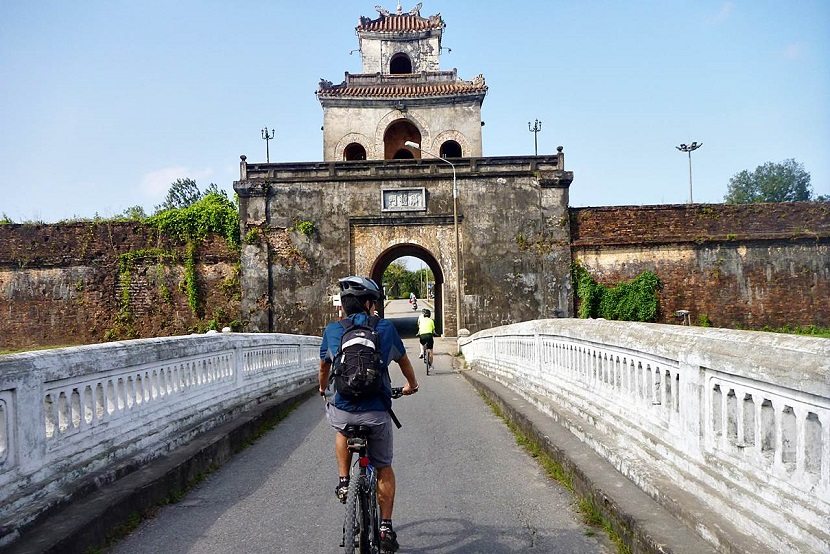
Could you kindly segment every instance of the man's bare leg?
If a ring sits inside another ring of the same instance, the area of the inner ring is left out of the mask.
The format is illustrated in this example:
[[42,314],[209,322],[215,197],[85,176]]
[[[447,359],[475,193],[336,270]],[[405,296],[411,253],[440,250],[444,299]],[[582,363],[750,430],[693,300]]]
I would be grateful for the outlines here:
[[335,447],[339,476],[344,477],[349,475],[349,471],[351,460],[351,453],[348,449],[348,438],[340,432],[336,433]]
[[382,520],[391,520],[393,511],[396,486],[395,474],[391,466],[382,467],[377,469],[378,477],[378,503]]

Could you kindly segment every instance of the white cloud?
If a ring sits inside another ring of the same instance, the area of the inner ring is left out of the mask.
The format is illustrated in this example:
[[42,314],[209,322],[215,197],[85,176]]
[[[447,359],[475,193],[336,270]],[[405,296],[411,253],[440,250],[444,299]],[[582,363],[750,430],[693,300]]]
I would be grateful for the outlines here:
[[213,170],[209,168],[198,170],[194,170],[183,166],[158,169],[145,174],[141,180],[139,187],[143,194],[149,198],[161,200],[167,192],[171,184],[178,179],[190,178],[196,181],[200,189],[205,190],[214,174]]
[[723,2],[718,13],[713,16],[711,20],[713,24],[721,24],[725,22],[731,15],[734,10],[734,3],[731,1]]

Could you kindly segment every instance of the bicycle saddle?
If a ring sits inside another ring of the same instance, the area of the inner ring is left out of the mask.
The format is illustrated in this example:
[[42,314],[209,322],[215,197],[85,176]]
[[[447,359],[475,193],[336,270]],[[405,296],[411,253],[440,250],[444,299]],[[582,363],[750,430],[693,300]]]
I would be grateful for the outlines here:
[[371,430],[370,426],[361,425],[357,425],[349,424],[344,428],[343,432],[347,437],[352,438],[366,438],[370,434]]

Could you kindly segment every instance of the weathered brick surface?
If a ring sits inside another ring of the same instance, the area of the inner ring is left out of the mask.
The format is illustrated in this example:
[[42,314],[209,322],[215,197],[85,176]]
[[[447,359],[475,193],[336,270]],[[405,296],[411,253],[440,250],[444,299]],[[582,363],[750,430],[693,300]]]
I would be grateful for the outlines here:
[[[155,229],[136,223],[75,223],[47,225],[0,225],[0,349],[53,345],[69,345],[101,342],[107,332],[116,326],[121,286],[118,275],[118,260],[122,253],[158,247],[176,254],[176,261],[159,264],[155,257],[138,260],[130,278],[130,312],[134,315],[133,327],[139,337],[175,335],[185,333],[200,322],[191,311],[183,287],[185,246],[160,237]],[[238,290],[230,291],[227,285],[234,277],[240,256],[220,238],[210,238],[198,247],[197,273],[205,319],[211,319],[215,311],[225,314],[226,321],[239,318]]]
[[793,202],[740,205],[713,204],[709,205],[674,205],[571,208],[570,213],[572,243],[577,247],[608,245],[660,244],[694,242],[699,243],[716,240],[743,240],[817,238],[830,236],[830,202]]
[[[569,210],[573,258],[583,263],[599,281],[609,285],[634,277],[644,270],[654,270],[662,281],[660,322],[675,322],[675,310],[689,309],[695,322],[704,314],[717,326],[750,327],[815,324],[830,327],[830,203],[787,203],[740,206],[715,205],[576,208]],[[184,289],[184,246],[159,236],[156,230],[138,223],[102,224],[79,223],[48,225],[1,225],[0,234],[0,348],[19,348],[38,345],[64,345],[100,342],[116,324],[120,294],[118,259],[122,253],[156,247],[177,253],[177,262],[160,264],[153,258],[137,263],[130,280],[130,308],[139,337],[184,334],[201,321],[190,311]],[[227,247],[223,239],[213,238],[198,247],[198,268],[204,320],[219,312],[227,321],[246,318],[231,287],[240,255]],[[526,241],[508,235],[515,256],[539,256],[546,243],[532,232],[522,232],[524,223],[509,222]],[[466,263],[475,268],[486,254],[483,244],[468,242],[465,236]],[[303,257],[318,266],[320,253],[302,246],[313,242],[298,236],[281,242],[303,250]],[[328,283],[331,279],[310,279],[283,275],[280,283]],[[305,319],[299,315],[318,303],[309,299],[298,306],[291,321]],[[467,271],[467,286],[482,289],[474,271]],[[494,323],[523,319],[520,314],[506,314]],[[482,313],[494,317],[493,305]],[[242,287],[254,288],[243,276]],[[467,225],[475,223],[471,213]],[[507,256],[508,249],[496,255]]]
[[656,272],[664,285],[660,294],[661,322],[675,322],[675,310],[689,309],[693,323],[705,314],[715,326],[759,328],[764,326],[811,325],[830,326],[830,203],[782,203],[778,204],[663,206],[580,208],[570,210],[574,259],[584,264],[598,281],[608,285],[632,278],[647,269]]

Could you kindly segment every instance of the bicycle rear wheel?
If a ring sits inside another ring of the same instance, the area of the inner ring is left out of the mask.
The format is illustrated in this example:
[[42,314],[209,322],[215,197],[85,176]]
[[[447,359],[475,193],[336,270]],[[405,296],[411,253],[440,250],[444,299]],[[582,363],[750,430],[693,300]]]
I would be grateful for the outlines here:
[[360,489],[357,511],[360,519],[358,539],[358,550],[360,554],[375,554],[376,550],[372,547],[375,543],[374,538],[372,515],[370,512],[370,501],[369,496],[373,492],[365,485],[366,481],[361,478],[363,482]]
[[347,554],[354,554],[355,551],[356,539],[360,531],[360,520],[358,510],[358,496],[360,493],[360,484],[361,478],[357,476],[353,476],[349,484],[346,506],[346,514],[344,528],[344,538],[343,536],[344,552]]

